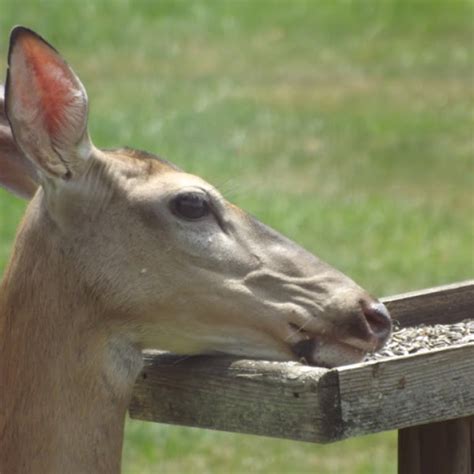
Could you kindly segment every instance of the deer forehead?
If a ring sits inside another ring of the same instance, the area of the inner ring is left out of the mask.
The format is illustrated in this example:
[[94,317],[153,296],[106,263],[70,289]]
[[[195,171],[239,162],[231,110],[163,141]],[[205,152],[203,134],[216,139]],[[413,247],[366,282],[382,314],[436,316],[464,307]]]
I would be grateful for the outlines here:
[[134,200],[153,201],[162,196],[193,188],[203,190],[212,198],[223,202],[223,199],[219,192],[211,185],[203,179],[197,176],[184,172],[172,163],[146,152],[126,148],[126,149],[109,150],[98,154],[100,161],[105,162],[106,166],[117,179],[119,187],[124,189],[129,197]]
[[149,202],[156,202],[189,190],[199,190],[207,193],[212,200],[223,201],[223,199],[219,192],[211,185],[197,176],[183,172],[177,172],[170,169],[160,173],[151,175],[147,179],[136,181],[133,180],[128,183],[130,197],[134,200]]

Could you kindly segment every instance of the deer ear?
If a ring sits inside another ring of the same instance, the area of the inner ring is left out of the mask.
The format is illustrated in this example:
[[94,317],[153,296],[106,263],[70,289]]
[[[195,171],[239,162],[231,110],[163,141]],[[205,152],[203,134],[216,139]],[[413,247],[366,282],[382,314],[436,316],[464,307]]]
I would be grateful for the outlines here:
[[86,91],[77,76],[54,48],[33,31],[23,27],[15,27],[11,33],[8,57],[8,68],[5,95],[5,110],[14,136],[19,148],[36,166],[42,174],[49,178],[67,180],[81,175],[93,149],[87,130],[87,115],[88,105]]
[[38,186],[38,177],[35,169],[33,165],[24,155],[19,149],[14,140],[4,110],[4,92],[3,85],[0,84],[0,185],[20,197],[28,199],[33,196]]

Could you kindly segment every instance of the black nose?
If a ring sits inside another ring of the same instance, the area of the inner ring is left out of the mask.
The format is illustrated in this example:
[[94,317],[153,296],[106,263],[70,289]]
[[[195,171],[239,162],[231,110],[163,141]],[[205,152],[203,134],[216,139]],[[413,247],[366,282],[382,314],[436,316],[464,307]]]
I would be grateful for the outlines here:
[[391,332],[392,326],[392,321],[389,313],[386,307],[383,303],[376,301],[366,302],[368,301],[361,301],[362,310],[369,328],[375,338],[379,341],[378,348],[381,348],[388,338]]

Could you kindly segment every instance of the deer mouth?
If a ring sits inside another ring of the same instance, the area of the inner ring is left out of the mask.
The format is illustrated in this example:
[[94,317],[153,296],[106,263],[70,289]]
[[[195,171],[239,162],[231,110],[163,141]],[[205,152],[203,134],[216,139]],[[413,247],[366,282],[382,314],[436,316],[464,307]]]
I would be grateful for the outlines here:
[[307,364],[321,367],[332,368],[337,366],[346,365],[362,361],[368,351],[359,348],[347,343],[330,339],[313,336],[309,338],[292,345],[291,349],[296,358],[301,362]]
[[327,367],[332,367],[354,363],[362,361],[366,354],[377,351],[383,347],[389,338],[392,330],[392,321],[386,307],[377,300],[367,298],[359,300],[359,310],[348,314],[351,316],[334,323],[320,323],[319,327],[309,324],[305,325],[290,323],[289,328],[292,332],[287,339],[290,345],[293,354],[300,360],[312,365]]
[[333,335],[311,333],[301,329],[297,329],[293,324],[289,324],[293,331],[297,331],[298,342],[293,342],[290,346],[291,350],[296,359],[303,363],[310,365],[329,368],[356,363],[362,361],[368,352],[372,352],[376,349],[375,344],[370,342],[355,340],[351,338],[338,339]]

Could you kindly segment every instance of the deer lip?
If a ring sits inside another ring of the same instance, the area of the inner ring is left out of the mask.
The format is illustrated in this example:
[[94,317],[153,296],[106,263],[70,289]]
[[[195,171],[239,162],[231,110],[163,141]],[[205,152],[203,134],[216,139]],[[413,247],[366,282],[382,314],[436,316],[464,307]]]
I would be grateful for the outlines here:
[[311,336],[292,345],[291,349],[293,353],[300,362],[311,365],[331,368],[337,366],[360,362],[368,352],[372,351],[366,348],[362,348],[349,342],[325,337],[315,336]]

